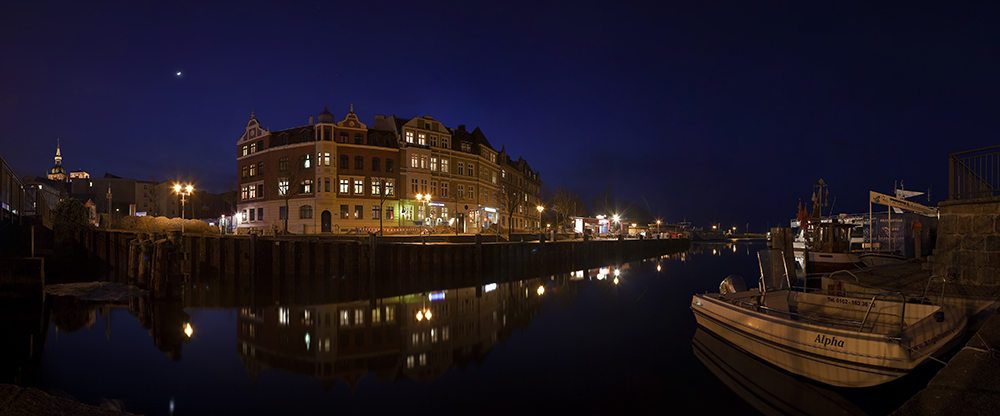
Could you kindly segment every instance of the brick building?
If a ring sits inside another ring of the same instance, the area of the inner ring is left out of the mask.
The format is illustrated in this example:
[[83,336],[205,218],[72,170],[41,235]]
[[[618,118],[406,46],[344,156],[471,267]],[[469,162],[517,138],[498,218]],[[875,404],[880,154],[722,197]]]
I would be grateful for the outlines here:
[[[531,180],[523,196],[525,206],[538,206],[541,184],[537,174],[520,158],[520,165],[511,165],[505,152],[495,150],[478,127],[469,133],[463,124],[454,130],[430,116],[409,119],[376,115],[371,127],[360,121],[352,108],[340,122],[326,108],[307,125],[273,132],[262,127],[253,114],[237,144],[237,167],[239,187],[237,217],[239,233],[288,231],[296,234],[341,233],[353,230],[364,232],[380,229],[416,231],[424,227],[446,224],[454,226],[461,232],[478,233],[501,221],[502,179],[507,171]],[[530,213],[522,208],[514,222],[516,231],[537,228],[537,212],[532,223]]]

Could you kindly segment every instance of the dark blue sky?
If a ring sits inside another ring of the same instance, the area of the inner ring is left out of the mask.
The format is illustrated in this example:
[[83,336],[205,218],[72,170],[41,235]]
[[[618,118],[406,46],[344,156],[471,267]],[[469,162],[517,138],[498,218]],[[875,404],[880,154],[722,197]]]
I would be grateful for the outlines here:
[[369,125],[376,113],[408,118],[428,114],[451,126],[481,127],[493,144],[527,160],[549,187],[568,186],[588,201],[611,186],[616,196],[644,205],[670,223],[686,219],[702,227],[714,222],[759,230],[794,217],[799,199],[807,200],[817,179],[827,181],[836,212],[866,212],[868,190],[890,193],[896,180],[917,191],[933,187],[932,205],[946,198],[948,154],[996,144],[996,114],[1000,104],[998,6],[995,2],[917,5],[912,2],[839,2],[833,5],[755,2],[332,2],[80,2],[26,1],[2,6],[0,86],[0,153],[21,176],[44,174],[52,165],[56,140],[61,140],[65,168],[142,179],[190,178],[201,189],[217,193],[231,189],[236,179],[234,146],[253,110],[263,125],[274,130],[304,125],[326,105],[340,120],[351,106]]

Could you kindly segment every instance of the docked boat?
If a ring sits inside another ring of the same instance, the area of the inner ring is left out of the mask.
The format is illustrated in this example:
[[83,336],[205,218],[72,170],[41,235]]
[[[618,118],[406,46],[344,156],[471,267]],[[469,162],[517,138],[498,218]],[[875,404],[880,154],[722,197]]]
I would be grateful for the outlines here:
[[830,385],[844,387],[867,387],[889,382],[907,374],[962,336],[968,323],[965,315],[950,306],[916,303],[897,292],[868,295],[823,291],[804,288],[792,289],[781,250],[763,250],[757,254],[762,268],[756,289],[747,289],[740,276],[732,275],[722,282],[719,293],[696,294],[692,298],[691,307],[699,325],[745,351],[784,370]]

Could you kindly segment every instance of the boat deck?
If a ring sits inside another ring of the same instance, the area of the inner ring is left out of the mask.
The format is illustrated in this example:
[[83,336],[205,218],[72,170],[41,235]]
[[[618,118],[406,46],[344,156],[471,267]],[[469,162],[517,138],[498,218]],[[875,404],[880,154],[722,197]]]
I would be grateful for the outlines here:
[[[878,334],[895,334],[901,331],[899,308],[894,306],[874,308],[870,311],[867,310],[868,301],[859,298],[857,305],[830,306],[830,304],[805,301],[797,299],[789,300],[790,293],[786,291],[774,291],[767,293],[764,300],[760,302],[760,294],[756,289],[745,292],[731,293],[719,298],[721,300],[727,300],[744,309],[753,309],[765,314],[824,327]],[[913,309],[922,307],[927,310],[929,306],[913,304],[907,314],[908,325],[922,318],[920,312]],[[897,301],[887,305],[898,305]]]

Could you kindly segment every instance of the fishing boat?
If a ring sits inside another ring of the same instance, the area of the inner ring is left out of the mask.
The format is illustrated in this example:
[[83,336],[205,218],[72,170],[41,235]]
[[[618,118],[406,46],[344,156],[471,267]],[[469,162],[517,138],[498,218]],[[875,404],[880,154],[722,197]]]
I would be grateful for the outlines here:
[[691,304],[698,325],[751,354],[782,369],[829,385],[843,387],[867,387],[885,383],[906,375],[963,336],[967,323],[965,315],[952,307],[925,303],[926,291],[917,303],[898,292],[866,295],[791,287],[782,250],[771,249],[758,252],[761,273],[757,288],[748,290],[740,276],[732,275],[723,280],[719,293],[694,294]]

